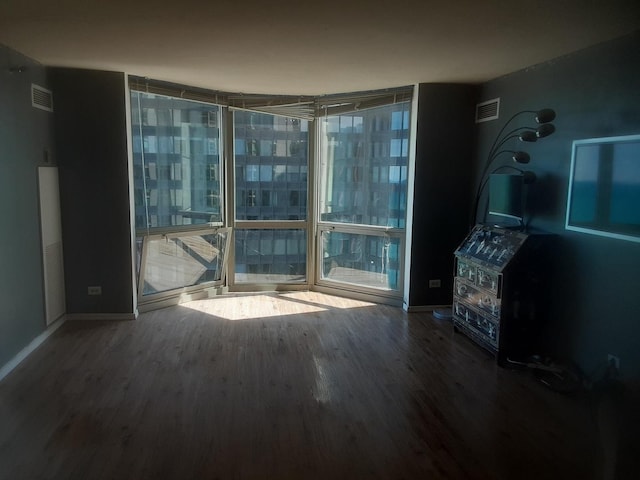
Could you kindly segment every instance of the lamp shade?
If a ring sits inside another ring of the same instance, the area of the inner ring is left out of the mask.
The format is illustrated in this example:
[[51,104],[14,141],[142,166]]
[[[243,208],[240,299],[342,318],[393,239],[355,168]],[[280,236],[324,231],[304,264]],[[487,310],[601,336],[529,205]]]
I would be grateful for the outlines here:
[[550,123],[546,123],[537,128],[536,132],[535,130],[535,135],[539,138],[543,138],[548,136],[555,132],[555,126]]
[[554,120],[556,116],[556,112],[552,109],[546,108],[538,111],[536,113],[535,121],[541,124],[545,124]]
[[539,137],[537,133],[537,131],[531,130],[527,130],[520,133],[518,137],[520,141],[529,142],[536,142]]
[[512,156],[513,160],[517,163],[526,164],[530,162],[530,156],[527,152],[519,151],[514,151]]

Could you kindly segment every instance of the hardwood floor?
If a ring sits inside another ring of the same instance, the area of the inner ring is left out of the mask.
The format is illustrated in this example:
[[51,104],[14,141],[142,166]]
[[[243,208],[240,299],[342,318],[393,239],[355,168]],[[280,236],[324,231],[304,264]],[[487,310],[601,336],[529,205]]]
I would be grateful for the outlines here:
[[196,302],[144,314],[130,322],[67,322],[0,384],[0,479],[530,479],[595,479],[597,444],[592,410],[585,398],[560,395],[535,382],[526,372],[505,370],[464,337],[453,332],[450,322],[436,320],[428,313],[407,314],[397,308],[354,301],[311,292],[226,297]]

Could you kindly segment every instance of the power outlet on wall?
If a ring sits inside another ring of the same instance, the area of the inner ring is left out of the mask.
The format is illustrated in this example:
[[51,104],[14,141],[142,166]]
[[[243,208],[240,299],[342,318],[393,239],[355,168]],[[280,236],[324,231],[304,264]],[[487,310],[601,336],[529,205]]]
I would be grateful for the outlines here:
[[101,286],[89,286],[88,289],[88,295],[93,296],[101,295],[102,293],[102,291]]

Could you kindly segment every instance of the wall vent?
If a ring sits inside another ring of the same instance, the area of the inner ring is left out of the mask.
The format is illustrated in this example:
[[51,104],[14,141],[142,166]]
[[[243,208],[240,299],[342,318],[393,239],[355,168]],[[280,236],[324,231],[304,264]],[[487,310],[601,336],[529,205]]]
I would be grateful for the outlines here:
[[34,84],[32,84],[31,92],[32,102],[32,106],[36,108],[44,110],[49,112],[53,112],[53,105],[52,92],[49,90]]
[[497,98],[483,102],[476,105],[476,123],[484,122],[498,119],[499,117],[500,98]]

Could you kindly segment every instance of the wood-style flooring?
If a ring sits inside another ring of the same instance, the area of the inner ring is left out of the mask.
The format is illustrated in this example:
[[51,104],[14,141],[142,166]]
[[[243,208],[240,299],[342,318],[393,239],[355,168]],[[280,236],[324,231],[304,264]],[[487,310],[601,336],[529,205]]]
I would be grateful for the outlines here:
[[69,321],[0,383],[0,479],[31,479],[495,479],[596,479],[598,444],[591,404],[580,396],[565,396],[546,389],[526,372],[500,369],[491,357],[454,330],[449,322],[434,319],[429,313],[406,313],[398,308],[355,301],[311,292],[241,295],[194,302],[141,315],[135,322]]

